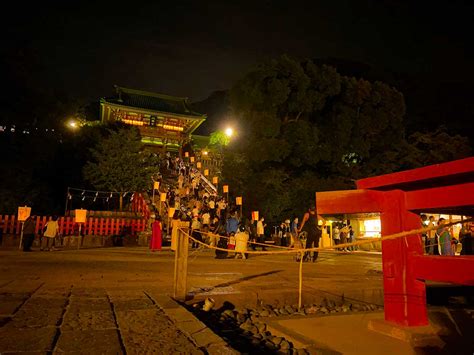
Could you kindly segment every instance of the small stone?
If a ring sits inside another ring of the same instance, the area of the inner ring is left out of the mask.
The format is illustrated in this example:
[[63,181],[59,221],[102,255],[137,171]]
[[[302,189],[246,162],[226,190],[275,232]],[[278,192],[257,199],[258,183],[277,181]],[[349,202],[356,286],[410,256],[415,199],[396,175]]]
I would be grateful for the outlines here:
[[341,312],[342,311],[342,307],[338,306],[336,306],[335,309],[336,312]]
[[280,308],[279,311],[280,314],[284,315],[288,315],[288,311],[284,308]]
[[221,314],[228,317],[234,318],[234,312],[231,310],[226,310]]
[[326,307],[322,307],[318,310],[321,312],[325,314],[329,313],[329,311]]
[[342,312],[348,312],[350,311],[350,307],[348,305],[344,304],[342,307]]
[[245,315],[241,313],[238,313],[236,317],[236,319],[238,323],[242,323],[246,321],[246,319],[247,319]]
[[352,307],[353,310],[360,310],[362,307],[362,305],[355,303],[357,304],[353,304]]
[[254,323],[259,321],[259,317],[255,315],[252,315],[250,318],[250,320]]
[[266,340],[264,344],[266,348],[273,350],[277,347],[271,342],[272,341]]
[[255,322],[255,325],[260,333],[264,333],[266,330],[266,324],[261,322],[257,322],[256,324]]
[[337,313],[337,310],[335,309],[333,309],[329,312],[332,313]]
[[252,326],[247,330],[250,332],[255,335],[256,334],[260,333],[259,332],[258,328],[256,326]]
[[261,340],[260,340],[256,338],[252,338],[251,343],[253,346],[257,346],[260,345]]
[[265,317],[271,316],[270,315],[270,314],[268,310],[263,310],[260,314],[260,316]]
[[261,340],[263,339],[263,335],[261,334],[256,334],[252,336],[254,337],[253,338]]
[[280,345],[280,349],[282,350],[286,350],[290,349],[290,343],[286,340],[283,339],[279,345]]

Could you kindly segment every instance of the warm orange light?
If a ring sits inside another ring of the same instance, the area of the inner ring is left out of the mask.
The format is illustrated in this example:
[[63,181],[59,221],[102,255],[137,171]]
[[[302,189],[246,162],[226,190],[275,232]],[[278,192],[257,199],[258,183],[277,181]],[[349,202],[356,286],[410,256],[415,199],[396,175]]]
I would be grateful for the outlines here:
[[199,170],[202,166],[201,162],[197,162],[197,167]]
[[218,177],[216,176],[212,178],[214,179],[212,180],[213,182],[213,184],[218,184]]
[[223,185],[223,191],[224,193],[228,193],[229,191],[229,186],[227,185]]
[[208,176],[209,174],[209,169],[205,169],[204,172],[204,176]]
[[236,197],[236,205],[240,206],[241,204],[242,206],[242,197]]

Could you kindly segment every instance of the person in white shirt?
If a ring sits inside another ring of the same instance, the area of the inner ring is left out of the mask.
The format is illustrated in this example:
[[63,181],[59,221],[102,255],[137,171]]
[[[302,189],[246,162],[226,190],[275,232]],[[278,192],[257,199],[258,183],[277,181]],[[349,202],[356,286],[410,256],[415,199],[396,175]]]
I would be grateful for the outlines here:
[[[50,251],[54,250],[55,240],[55,239],[59,232],[58,217],[59,216],[53,216],[52,220],[48,221],[45,226],[45,230],[43,236],[46,237],[46,248]],[[51,243],[51,248],[50,246]]]

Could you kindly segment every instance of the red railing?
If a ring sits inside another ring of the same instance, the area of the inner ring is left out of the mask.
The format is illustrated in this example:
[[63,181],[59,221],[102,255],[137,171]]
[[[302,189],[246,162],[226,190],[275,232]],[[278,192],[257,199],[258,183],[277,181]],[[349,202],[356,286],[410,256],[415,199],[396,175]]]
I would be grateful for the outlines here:
[[[105,218],[99,218],[89,217],[81,227],[81,234],[88,235],[112,235],[119,234],[121,228],[125,227],[129,228],[129,232],[133,235],[145,230],[147,223],[146,219]],[[17,215],[0,215],[0,229],[2,229],[4,234],[20,234],[21,230],[21,223],[17,221]],[[78,235],[79,224],[74,222],[74,217],[61,217],[58,219],[59,229],[59,233],[64,236],[71,235]],[[36,216],[36,224],[35,233],[40,234],[46,222],[53,218],[50,216]]]

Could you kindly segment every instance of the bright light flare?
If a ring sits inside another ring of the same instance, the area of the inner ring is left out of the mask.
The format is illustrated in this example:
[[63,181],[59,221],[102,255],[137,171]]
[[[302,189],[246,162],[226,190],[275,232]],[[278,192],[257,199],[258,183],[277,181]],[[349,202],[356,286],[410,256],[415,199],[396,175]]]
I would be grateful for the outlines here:
[[233,133],[234,135],[234,131],[231,127],[227,127],[229,128],[226,128],[225,133],[228,137],[232,137]]
[[78,127],[78,123],[76,121],[72,120],[71,120],[68,122],[68,126],[73,129],[79,128]]

